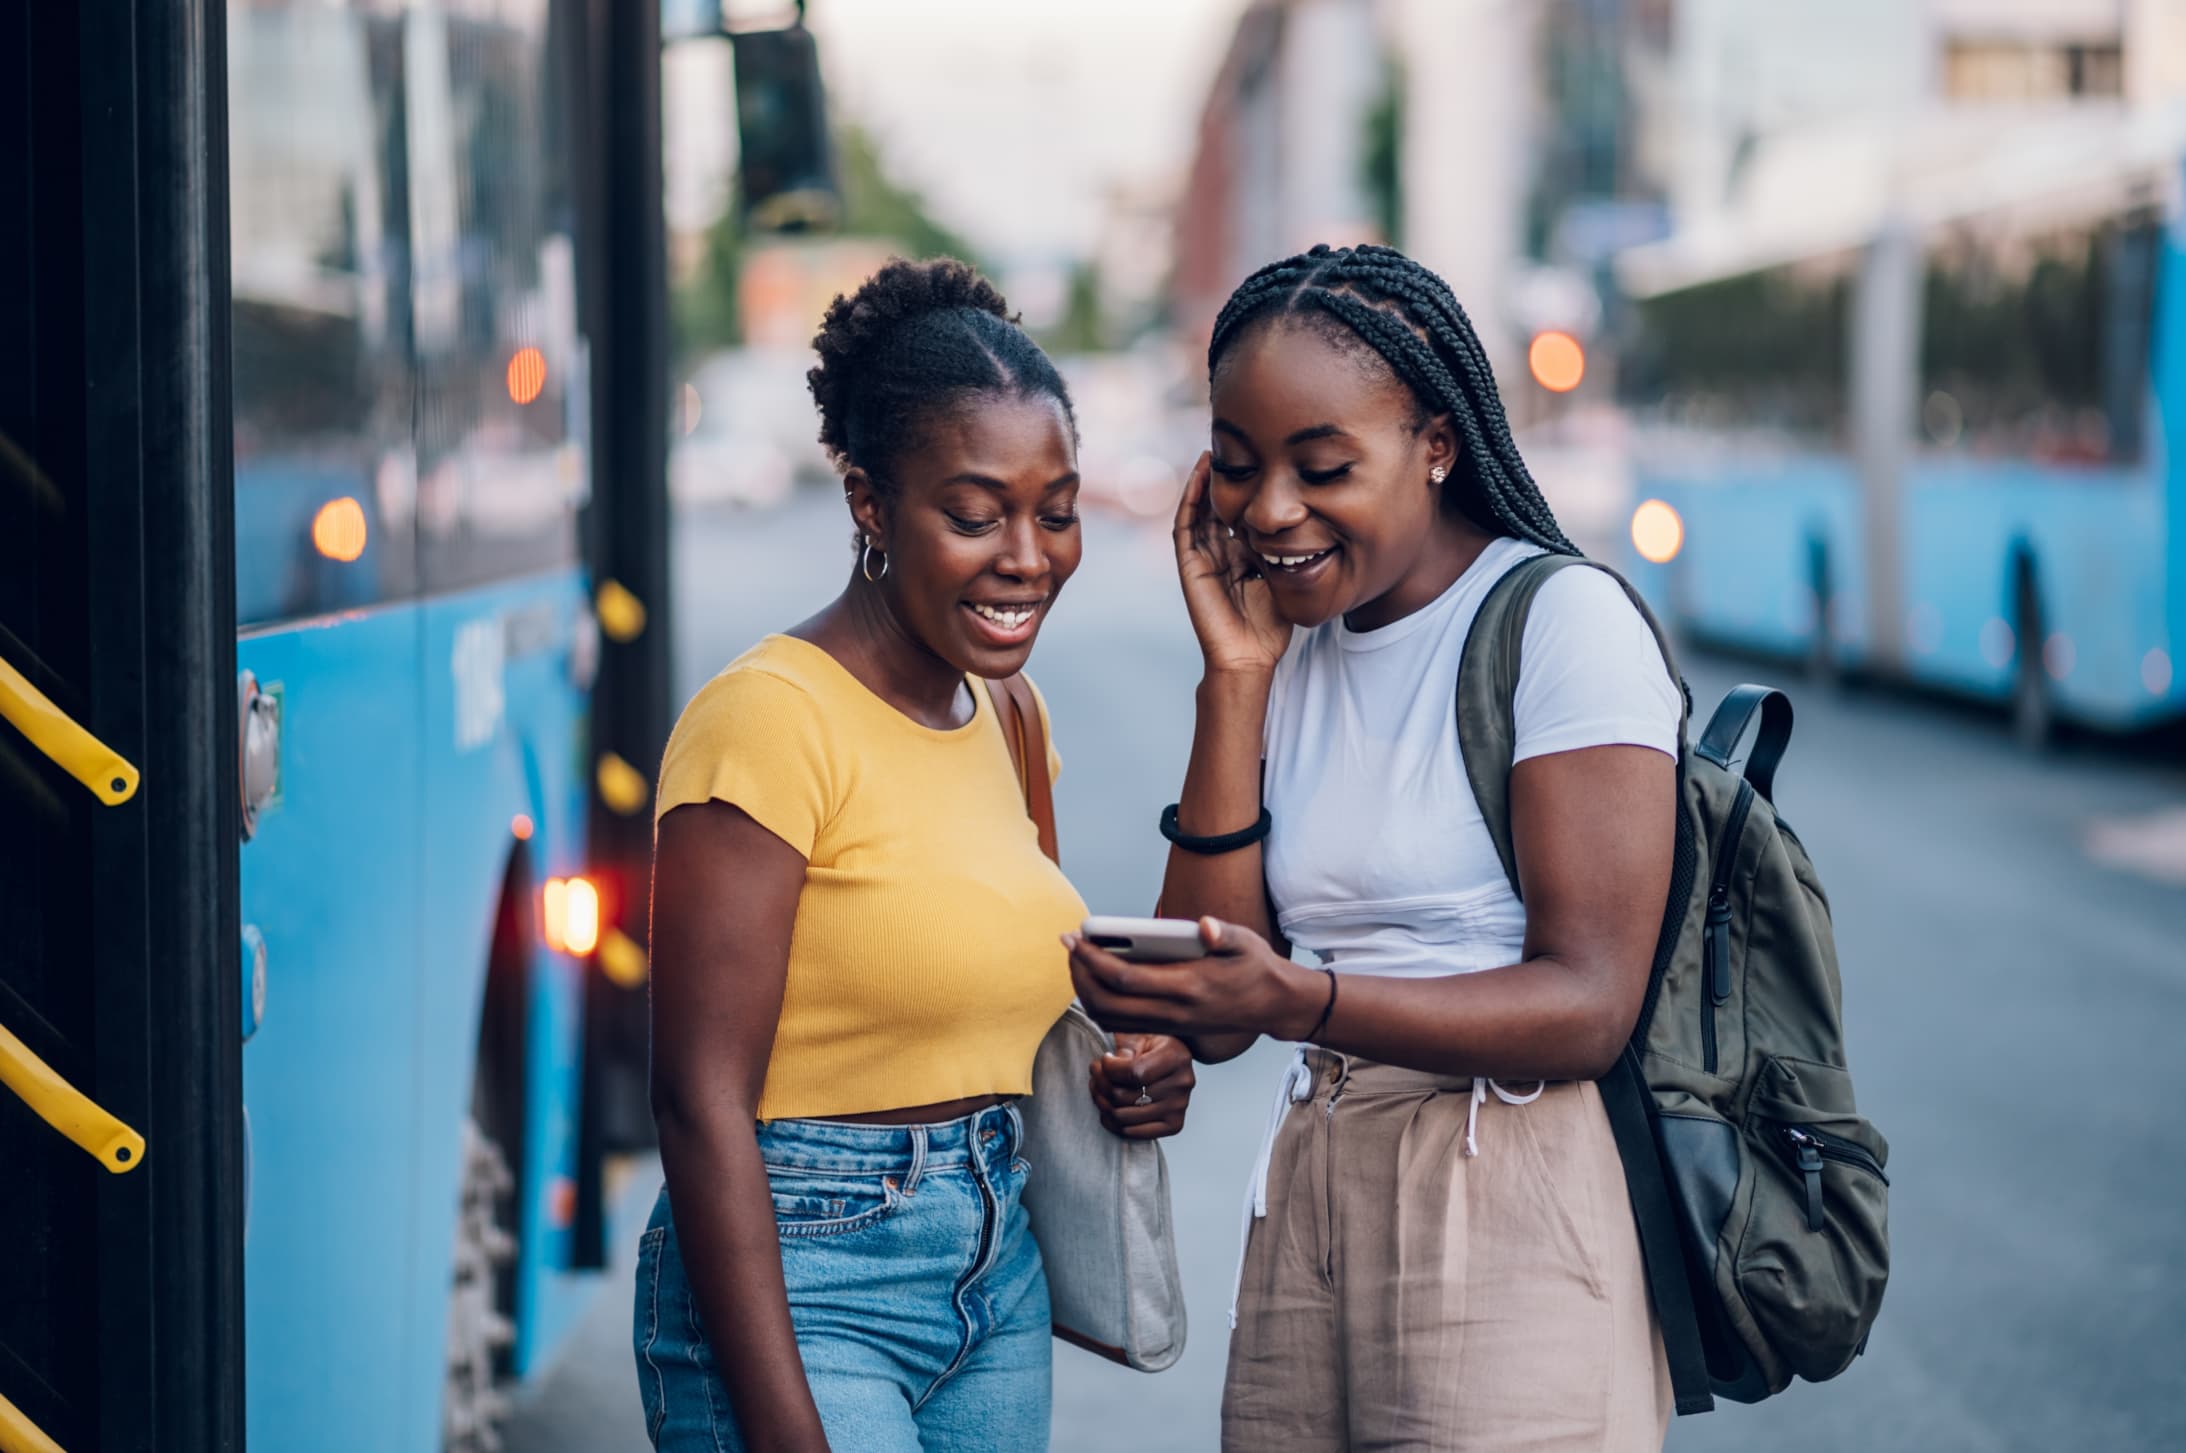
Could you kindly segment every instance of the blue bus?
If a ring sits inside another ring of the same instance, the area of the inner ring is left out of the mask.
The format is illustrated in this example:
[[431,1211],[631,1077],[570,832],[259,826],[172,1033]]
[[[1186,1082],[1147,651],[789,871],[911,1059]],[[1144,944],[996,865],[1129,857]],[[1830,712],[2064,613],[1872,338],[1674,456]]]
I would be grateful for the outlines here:
[[[597,491],[582,280],[575,6],[247,5],[226,13],[236,578],[247,828],[239,891],[253,990],[244,1005],[246,1411],[249,1442],[270,1447],[472,1448],[500,1410],[500,1384],[550,1353],[589,1280],[573,1252],[582,1106],[585,982],[603,932],[587,837],[592,768],[587,719],[601,651],[579,526]],[[568,924],[571,891],[585,900],[578,934]]]
[[1836,189],[1817,179],[1805,204],[1751,211],[1623,254],[1616,269],[1636,325],[1620,360],[1620,391],[1633,412],[1636,574],[1669,619],[1698,639],[1805,660],[1817,669],[1904,680],[2006,706],[2022,739],[2039,744],[2061,719],[2113,732],[2154,726],[2186,715],[2186,467],[2168,444],[2186,438],[2186,133],[2176,117],[2109,114],[1956,138],[1956,147],[1904,136],[1872,185]]
[[[256,1449],[408,1453],[494,1448],[513,1384],[550,1361],[628,1227],[616,1172],[647,1141],[644,926],[652,773],[669,725],[666,251],[661,206],[659,6],[618,0],[173,0],[95,7],[0,3],[0,573],[0,1232],[0,1450]],[[747,207],[811,218],[830,186],[811,38],[796,26],[738,39]]]

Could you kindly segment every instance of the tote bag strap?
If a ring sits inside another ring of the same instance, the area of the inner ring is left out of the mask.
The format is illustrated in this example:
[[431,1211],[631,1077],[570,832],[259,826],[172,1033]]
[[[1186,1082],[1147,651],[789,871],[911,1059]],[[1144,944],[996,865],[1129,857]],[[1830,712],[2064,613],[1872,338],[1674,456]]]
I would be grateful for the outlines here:
[[1028,680],[1020,673],[998,681],[986,682],[1012,760],[1029,816],[1035,825],[1041,850],[1051,861],[1060,862],[1050,774],[1045,724]]

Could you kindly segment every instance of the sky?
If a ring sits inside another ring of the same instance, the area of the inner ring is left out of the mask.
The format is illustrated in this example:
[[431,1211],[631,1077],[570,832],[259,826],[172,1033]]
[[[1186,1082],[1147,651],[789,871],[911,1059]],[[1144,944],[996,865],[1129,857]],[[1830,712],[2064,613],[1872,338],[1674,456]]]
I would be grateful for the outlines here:
[[[833,105],[877,136],[894,175],[923,193],[936,216],[999,261],[1080,257],[1091,249],[1105,189],[1117,182],[1172,182],[1184,172],[1204,92],[1246,0],[809,0],[808,22],[818,38]],[[725,55],[670,57],[669,139],[671,172],[683,169],[682,209],[708,206],[704,173],[726,169],[717,139],[729,126],[715,111]]]

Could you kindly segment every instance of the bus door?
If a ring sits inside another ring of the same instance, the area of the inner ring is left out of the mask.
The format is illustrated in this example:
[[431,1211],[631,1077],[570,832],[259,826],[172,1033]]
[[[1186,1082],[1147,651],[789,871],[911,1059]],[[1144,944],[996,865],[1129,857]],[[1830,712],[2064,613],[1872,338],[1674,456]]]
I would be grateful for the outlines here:
[[0,0],[0,718],[0,1282],[0,1447],[45,1450],[233,1449],[242,1447],[241,1269],[244,1181],[239,1058],[245,973],[237,910],[238,750],[226,390],[226,219],[220,0],[93,8]]

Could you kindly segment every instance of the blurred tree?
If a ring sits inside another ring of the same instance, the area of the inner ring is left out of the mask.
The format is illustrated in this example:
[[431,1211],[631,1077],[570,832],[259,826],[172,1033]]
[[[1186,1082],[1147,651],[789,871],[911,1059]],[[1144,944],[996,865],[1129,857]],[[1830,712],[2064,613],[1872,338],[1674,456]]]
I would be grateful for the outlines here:
[[[845,212],[840,235],[887,238],[910,257],[955,256],[979,265],[981,261],[968,241],[932,217],[921,195],[891,178],[874,139],[861,125],[846,121],[838,124],[835,137],[837,170]],[[743,341],[738,306],[738,284],[745,252],[753,241],[733,204],[709,232],[704,261],[697,275],[677,292],[673,305],[677,355],[684,360]]]
[[1064,313],[1055,326],[1042,332],[1039,340],[1046,349],[1057,353],[1079,353],[1101,351],[1114,345],[1109,337],[1104,314],[1101,274],[1097,262],[1085,261],[1074,266],[1070,277]]
[[1375,219],[1385,241],[1394,248],[1403,246],[1402,142],[1405,107],[1405,82],[1402,67],[1393,57],[1385,62],[1382,92],[1364,117],[1365,138],[1361,153],[1362,184],[1375,213]]
[[838,169],[844,204],[843,235],[885,237],[899,242],[907,255],[919,258],[946,254],[980,265],[976,251],[967,240],[931,217],[920,194],[895,182],[890,176],[873,138],[858,124],[845,122],[839,126],[836,139]]
[[679,362],[742,342],[738,292],[745,238],[742,224],[733,205],[708,231],[704,261],[696,275],[678,289],[672,301],[674,344]]

